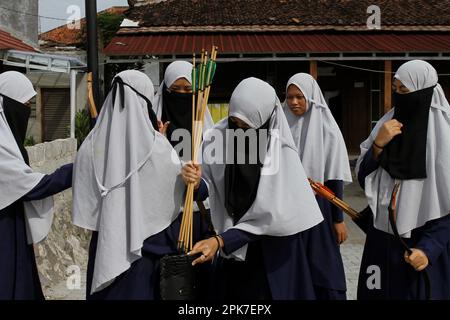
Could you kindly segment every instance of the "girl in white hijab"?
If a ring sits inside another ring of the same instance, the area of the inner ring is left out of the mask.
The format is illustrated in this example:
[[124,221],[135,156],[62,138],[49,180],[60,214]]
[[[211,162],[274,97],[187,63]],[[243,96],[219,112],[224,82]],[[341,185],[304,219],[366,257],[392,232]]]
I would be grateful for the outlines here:
[[76,159],[74,173],[73,221],[76,225],[94,231],[90,246],[87,282],[87,299],[159,299],[159,274],[160,258],[167,254],[177,254],[177,241],[180,222],[178,218],[184,187],[180,174],[181,170],[181,163],[167,139],[155,130],[157,125],[150,120],[153,101],[153,86],[149,78],[140,71],[130,70],[119,73],[114,79],[112,89],[105,101],[95,126],[80,148]]
[[[191,77],[193,67],[191,63],[184,61],[173,61],[167,68],[165,72],[164,79],[159,88],[155,99],[154,110],[158,118],[164,126],[164,129],[170,142],[179,153],[179,146],[184,146],[186,142],[179,144],[183,142],[178,137],[176,130],[187,130],[190,134],[192,130],[192,75]],[[208,108],[205,113],[203,131],[205,131],[213,126],[213,121]],[[183,161],[190,161],[190,154],[179,154]],[[187,150],[191,150],[189,147]]]
[[30,111],[29,102],[36,94],[31,83],[23,74],[13,71],[0,73],[0,220],[0,300],[21,299],[44,299],[38,275],[32,243],[38,243],[46,237],[51,227],[53,216],[53,200],[51,196],[70,187],[72,183],[72,164],[66,165],[57,170],[52,174],[46,175],[34,172],[29,166],[28,155],[24,145]]
[[[275,91],[267,82],[254,78],[249,78],[242,81],[234,90],[230,102],[229,117],[221,121],[212,129],[207,132],[203,147],[203,176],[208,182],[212,219],[218,235],[209,239],[197,243],[190,254],[203,253],[193,263],[197,264],[212,260],[220,248],[220,256],[218,261],[220,298],[237,300],[260,299],[315,299],[308,265],[300,233],[318,224],[323,219],[301,164],[285,117]],[[254,145],[246,139],[244,145],[234,144],[237,135],[244,132],[250,134],[254,133],[258,140]],[[261,153],[256,163],[251,161],[252,150],[257,150]],[[235,157],[246,159],[242,162]]]
[[[450,153],[450,107],[438,81],[437,71],[428,63],[420,60],[414,60],[403,64],[394,76],[393,97],[394,107],[380,119],[367,140],[361,144],[361,154],[356,165],[359,182],[364,189],[373,215],[373,221],[368,227],[358,286],[358,299],[450,299],[450,293]],[[399,185],[395,210],[388,210],[395,185]],[[378,274],[374,275],[373,266],[377,266]]]
[[[159,122],[161,130],[167,137],[169,141],[175,149],[182,160],[187,162],[191,160],[192,107],[192,64],[185,61],[173,61],[167,68],[165,72],[164,79],[159,88],[155,99],[155,103],[153,108]],[[207,189],[205,183],[201,179],[198,190],[199,198],[206,200],[204,204],[205,209],[209,209],[209,204],[207,200]],[[205,113],[203,127],[203,132],[205,132],[213,126],[213,121],[208,108]],[[211,226],[208,226],[209,222],[202,223],[202,229],[201,234],[206,233],[210,233]],[[195,216],[199,218],[200,214],[198,204],[194,203]],[[192,169],[197,168],[197,172],[193,176],[198,175],[198,167],[189,162],[189,165]],[[209,212],[202,212],[204,219],[209,220]],[[180,136],[184,137],[189,139],[180,138]],[[189,135],[183,135],[183,132]]]
[[[188,171],[192,170],[192,178],[200,176],[199,167],[191,162],[192,107],[192,64],[185,61],[174,61],[168,65],[164,75],[164,79],[161,84],[155,97],[154,109],[160,124],[161,129],[177,152],[181,160],[188,163],[185,167],[187,170],[183,170],[183,174],[189,175]],[[214,234],[209,210],[208,193],[207,187],[202,178],[196,186],[196,201],[193,208],[194,212],[194,239],[198,241]],[[203,265],[198,268],[202,276],[197,284],[200,299],[208,297],[208,286],[210,270],[209,266]],[[207,108],[204,116],[203,133],[210,129],[214,124],[208,108]],[[181,213],[184,208],[180,208]]]
[[[283,104],[283,108],[304,168],[307,176],[315,181],[322,183],[335,193],[337,197],[342,198],[344,182],[352,182],[346,146],[339,128],[330,111],[320,88],[316,81],[310,74],[298,73],[290,78],[286,86],[286,100]],[[320,196],[315,196],[324,217],[324,221],[318,225],[302,233],[313,279],[317,299],[324,300],[345,300],[346,285],[344,269],[339,247],[347,238],[347,234],[342,211]]]

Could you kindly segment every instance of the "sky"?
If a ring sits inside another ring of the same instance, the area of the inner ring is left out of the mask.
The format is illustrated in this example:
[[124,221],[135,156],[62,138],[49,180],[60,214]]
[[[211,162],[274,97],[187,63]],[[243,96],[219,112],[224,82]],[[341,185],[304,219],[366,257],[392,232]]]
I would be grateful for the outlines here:
[[[67,13],[68,8],[73,5],[78,6],[81,14],[81,18],[85,16],[85,0],[39,0],[39,15],[42,16],[62,19],[64,20],[57,20],[40,17],[40,32],[44,32],[66,23],[65,20],[69,19],[73,15],[74,11]],[[113,6],[128,6],[127,0],[97,0],[97,7],[98,11],[106,9]],[[89,0],[94,1],[96,0]]]

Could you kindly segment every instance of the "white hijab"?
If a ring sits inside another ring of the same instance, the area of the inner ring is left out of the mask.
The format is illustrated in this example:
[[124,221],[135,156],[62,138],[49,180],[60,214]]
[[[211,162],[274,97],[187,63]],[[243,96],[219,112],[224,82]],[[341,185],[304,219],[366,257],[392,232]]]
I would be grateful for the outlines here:
[[[175,152],[165,137],[153,129],[149,118],[146,101],[127,86],[124,86],[124,109],[120,107],[119,89],[113,102],[112,90],[107,97],[95,126],[80,148],[74,165],[73,200],[73,222],[78,226],[99,232],[92,288],[92,293],[101,290],[110,284],[119,275],[128,269],[134,261],[142,257],[141,249],[145,239],[165,229],[175,220],[178,214],[184,188],[180,175],[181,164]],[[117,76],[152,101],[153,97],[153,86],[149,78],[141,72],[130,70],[119,73]]]
[[[163,95],[164,83],[167,89],[177,80],[183,77],[191,83],[192,83],[192,70],[193,66],[191,63],[184,61],[173,61],[166,69],[163,82],[161,83],[157,93],[155,97],[155,102],[153,105],[153,109],[158,119],[161,120],[163,104]],[[209,108],[207,108],[204,116],[203,129],[203,136],[206,131],[214,126],[214,123],[210,113]],[[204,208],[208,209],[210,208],[209,203],[209,198],[203,201]],[[194,202],[193,207],[194,212],[199,211],[198,207],[197,202]],[[183,205],[180,209],[180,211],[183,211]],[[199,154],[199,158],[201,158],[201,154]]]
[[321,90],[315,79],[311,75],[304,73],[298,73],[290,78],[286,87],[286,93],[290,85],[295,85],[303,94],[307,102],[307,109],[305,114],[300,117],[294,115],[285,101],[283,107],[288,122],[304,168],[307,175],[314,180],[323,183],[329,180],[340,180],[350,183],[352,179],[346,146],[341,132],[327,105]]
[[[256,78],[249,78],[242,81],[233,92],[230,102],[229,116],[236,117],[244,121],[253,128],[260,128],[270,117],[268,148],[261,174],[256,197],[252,206],[234,226],[231,218],[228,214],[225,207],[225,164],[213,163],[211,148],[218,148],[220,153],[225,154],[226,143],[221,143],[217,140],[211,141],[213,136],[225,139],[228,126],[228,119],[221,120],[213,129],[206,132],[203,148],[203,171],[209,187],[212,220],[217,231],[221,233],[231,228],[235,228],[249,232],[256,235],[285,236],[292,235],[310,228],[321,222],[323,218],[300,161],[285,117],[275,91],[268,83]],[[247,245],[230,254],[234,259],[245,260]]]
[[19,72],[15,71],[8,71],[0,74],[0,93],[23,104],[27,102],[33,98],[37,94],[33,87],[32,83],[26,76]]
[[[21,198],[32,190],[41,180],[45,174],[35,172],[25,163],[21,153],[9,126],[4,113],[3,104],[3,99],[0,95],[0,190],[1,194],[0,201],[0,210],[7,207]],[[27,231],[27,238],[29,243],[37,243],[43,240],[49,233],[53,219],[53,196],[42,200],[24,202]],[[21,73],[14,71],[11,71],[0,74],[0,93],[21,103],[25,103],[36,95],[31,82]]]
[[[396,73],[395,78],[401,81],[411,92],[435,86],[429,114],[426,153],[426,163],[427,179],[403,180],[397,202],[398,215],[396,224],[400,235],[404,237],[410,237],[411,231],[422,226],[429,221],[443,217],[450,213],[450,106],[438,81],[437,71],[428,63],[420,60],[414,60],[403,64]],[[378,229],[392,234],[388,218],[388,207],[395,180],[380,166],[376,171],[367,176],[365,180],[365,192],[370,206],[374,214],[374,226]],[[367,140],[361,144],[361,154],[357,163],[356,173],[358,173],[360,165],[365,155],[375,139],[381,126],[393,117],[394,109],[392,109],[380,119]]]
[[[192,84],[192,70],[193,66],[191,63],[184,61],[173,61],[166,69],[163,82],[161,83],[155,98],[155,101],[153,109],[159,120],[160,120],[162,115],[163,101],[163,92],[164,84],[168,89],[177,79],[184,78]],[[205,115],[203,129],[204,133],[208,128],[209,130],[214,124],[209,109],[207,108]]]

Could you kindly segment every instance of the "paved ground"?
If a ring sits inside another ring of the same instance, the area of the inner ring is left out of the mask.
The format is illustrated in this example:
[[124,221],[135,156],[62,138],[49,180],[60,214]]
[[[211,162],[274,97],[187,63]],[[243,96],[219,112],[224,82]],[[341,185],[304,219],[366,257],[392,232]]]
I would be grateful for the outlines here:
[[[355,224],[351,220],[346,218],[346,223],[349,233],[349,238],[341,247],[341,252],[343,259],[347,281],[347,297],[350,301],[356,299],[356,290],[360,264],[365,237],[365,236]],[[46,295],[48,299],[67,300],[83,300],[85,296],[85,287],[86,283],[85,278],[85,270],[82,271],[81,289],[70,290],[68,289],[65,281],[57,284],[57,285],[46,290]],[[357,183],[352,183],[345,188],[344,200],[350,204],[356,210],[361,210],[367,205],[363,192]]]
[[86,270],[82,268],[81,273],[81,284],[79,289],[69,289],[66,281],[59,282],[57,285],[48,288],[44,288],[44,292],[46,299],[51,300],[85,300],[86,276]]
[[[365,239],[365,235],[347,216],[345,221],[348,229],[349,235],[348,239],[341,247],[341,253],[343,260],[346,274],[347,286],[347,298],[350,300],[356,300],[356,290],[360,264]],[[365,208],[367,204],[363,192],[357,183],[353,183],[345,188],[344,200],[350,204],[355,209],[359,211]]]

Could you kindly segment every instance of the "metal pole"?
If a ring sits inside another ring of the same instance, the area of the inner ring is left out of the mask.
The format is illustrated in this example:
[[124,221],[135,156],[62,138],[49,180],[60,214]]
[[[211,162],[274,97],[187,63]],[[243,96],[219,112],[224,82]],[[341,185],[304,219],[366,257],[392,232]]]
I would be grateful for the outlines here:
[[96,107],[98,112],[101,105],[100,101],[99,78],[98,48],[97,23],[97,5],[96,0],[85,0],[86,17],[87,37],[87,56],[88,72],[92,72],[93,80],[93,95]]
[[76,81],[77,71],[72,69],[70,72],[70,138],[75,138],[75,123],[76,103]]

